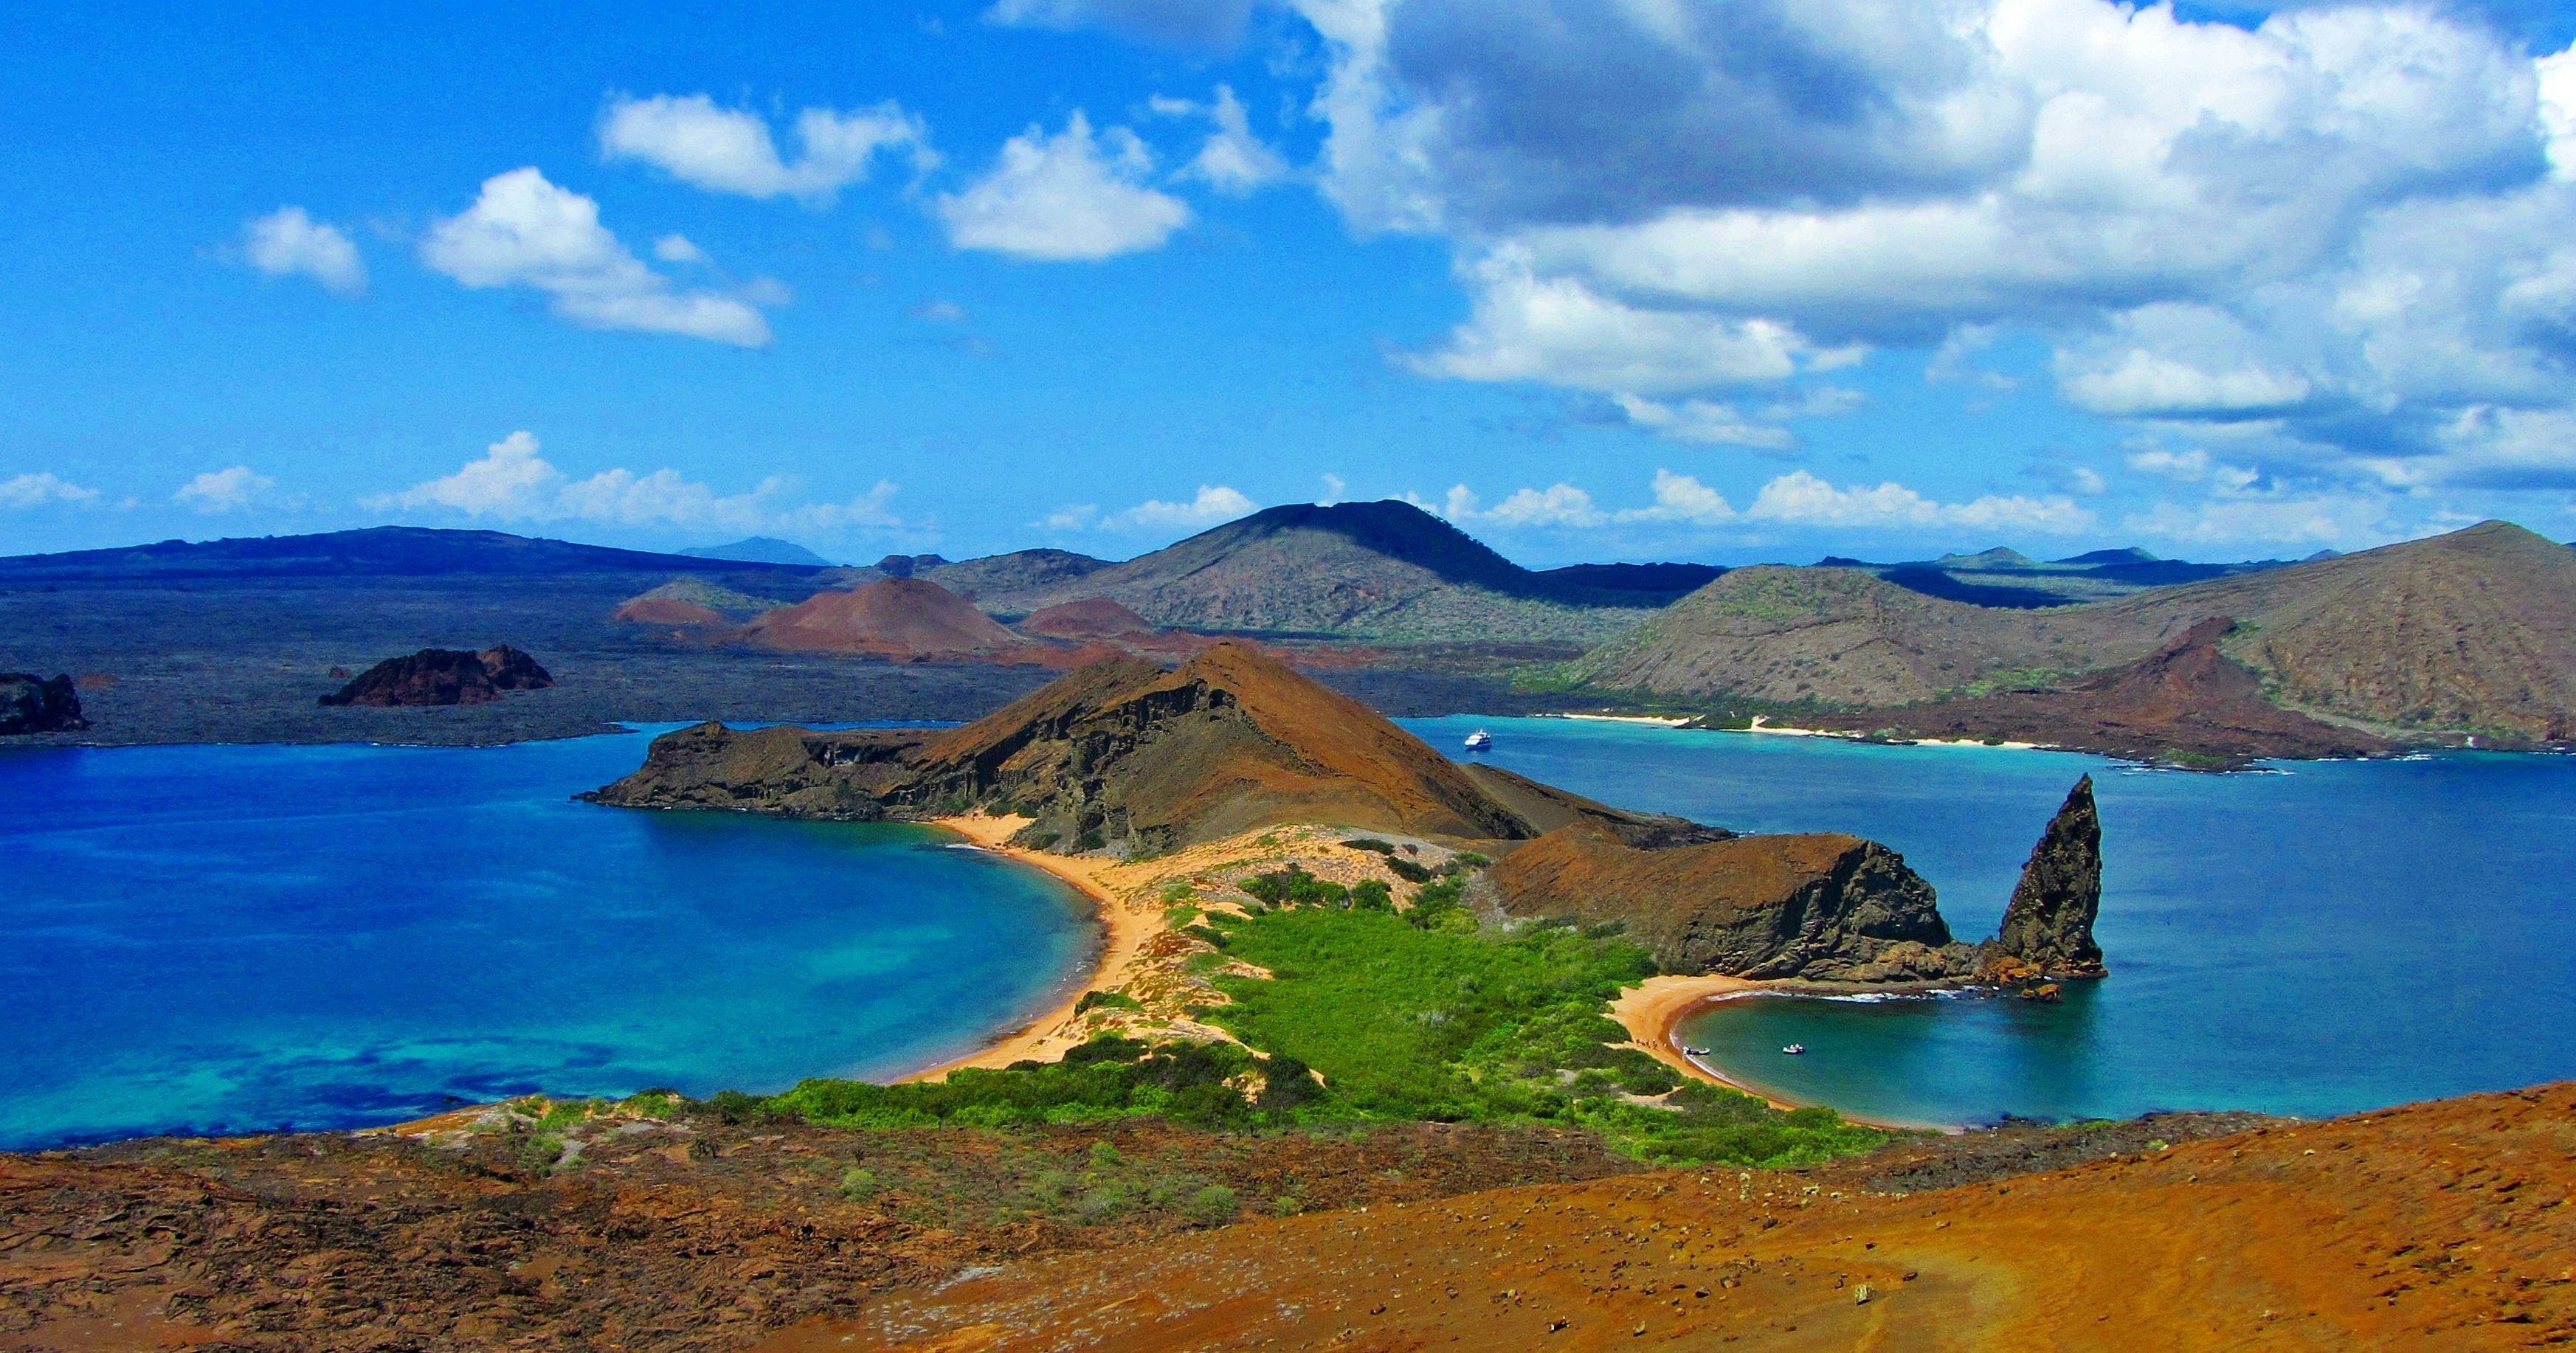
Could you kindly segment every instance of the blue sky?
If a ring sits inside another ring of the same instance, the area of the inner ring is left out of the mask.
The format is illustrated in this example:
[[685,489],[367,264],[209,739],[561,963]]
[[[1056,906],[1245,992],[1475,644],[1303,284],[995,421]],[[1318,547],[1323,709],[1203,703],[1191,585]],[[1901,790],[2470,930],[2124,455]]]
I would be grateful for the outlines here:
[[0,553],[412,521],[660,547],[781,534],[840,558],[1055,545],[1121,558],[1270,502],[1409,495],[1524,562],[1897,556],[2005,543],[2045,556],[2131,542],[2187,558],[2276,556],[2381,543],[2497,514],[2576,537],[2576,70],[2557,6],[2128,10],[2094,0],[1460,0],[1003,0],[999,3],[786,8],[720,21],[609,8],[454,7],[434,19],[311,6],[11,12],[0,164],[19,188],[0,242]]

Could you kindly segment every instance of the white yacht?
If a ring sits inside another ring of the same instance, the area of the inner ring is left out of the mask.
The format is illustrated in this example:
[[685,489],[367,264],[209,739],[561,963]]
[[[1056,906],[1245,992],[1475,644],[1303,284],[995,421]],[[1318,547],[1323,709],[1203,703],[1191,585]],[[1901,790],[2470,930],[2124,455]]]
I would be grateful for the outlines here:
[[1469,751],[1484,751],[1490,749],[1492,742],[1490,735],[1484,730],[1478,729],[1467,736],[1464,740],[1464,748]]

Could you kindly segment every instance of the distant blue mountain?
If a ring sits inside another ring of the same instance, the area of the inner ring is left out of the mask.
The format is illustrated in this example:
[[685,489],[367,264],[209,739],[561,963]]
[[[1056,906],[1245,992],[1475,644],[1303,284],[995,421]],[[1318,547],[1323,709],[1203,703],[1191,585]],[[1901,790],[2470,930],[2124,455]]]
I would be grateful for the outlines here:
[[638,551],[477,530],[450,530],[392,526],[320,534],[234,538],[200,542],[173,540],[139,546],[0,558],[0,581],[319,576],[420,576],[465,575],[538,576],[584,573],[807,573],[814,567]]
[[831,566],[830,561],[795,543],[770,537],[754,536],[729,544],[679,550],[680,555],[692,558],[791,565],[820,568]]

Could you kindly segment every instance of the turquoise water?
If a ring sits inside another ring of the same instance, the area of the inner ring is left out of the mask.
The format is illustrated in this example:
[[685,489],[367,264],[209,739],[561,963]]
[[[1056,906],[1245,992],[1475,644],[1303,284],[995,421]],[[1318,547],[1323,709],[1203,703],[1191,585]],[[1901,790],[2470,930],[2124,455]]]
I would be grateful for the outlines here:
[[1930,1123],[2128,1115],[2151,1110],[2240,1108],[2315,1116],[2576,1076],[2576,758],[2466,753],[2390,762],[2289,764],[2272,771],[2222,776],[2136,769],[2090,756],[1982,747],[1883,747],[1820,739],[1693,732],[1565,720],[1456,718],[1408,724],[1447,751],[1476,726],[1494,733],[1493,762],[1620,805],[1671,811],[1742,830],[1847,830],[1890,843],[1936,886],[1953,930],[1970,941],[1990,935],[2041,827],[2080,773],[2095,775],[2104,833],[2105,897],[2097,932],[2113,972],[2101,983],[2070,984],[2062,1006],[1977,997],[1858,1001],[1764,998],[1722,1004],[1681,1031],[1727,1074],[1791,1098],[1889,1119]]
[[916,826],[782,822],[728,814],[637,813],[569,801],[639,763],[644,737],[606,736],[487,749],[274,746],[11,750],[0,756],[0,1148],[22,1148],[151,1132],[331,1128],[388,1122],[518,1092],[622,1095],[645,1087],[774,1089],[817,1074],[890,1075],[954,1054],[1055,999],[1097,939],[1081,900],[1053,878]]

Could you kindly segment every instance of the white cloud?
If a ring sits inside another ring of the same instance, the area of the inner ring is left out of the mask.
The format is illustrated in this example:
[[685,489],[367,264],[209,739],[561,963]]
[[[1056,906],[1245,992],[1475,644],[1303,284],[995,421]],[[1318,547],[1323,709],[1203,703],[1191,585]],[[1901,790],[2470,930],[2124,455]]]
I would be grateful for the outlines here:
[[334,225],[313,220],[301,206],[285,206],[270,214],[250,220],[244,227],[244,256],[258,270],[272,277],[307,275],[332,292],[345,296],[358,296],[365,292],[369,276],[363,260],[347,234]]
[[1620,521],[1661,521],[1708,525],[1726,524],[1737,519],[1738,513],[1724,496],[1691,476],[1680,475],[1659,467],[1652,483],[1655,504],[1649,508],[1624,510],[1616,515]]
[[892,101],[845,112],[808,107],[794,124],[802,154],[792,163],[782,160],[766,120],[751,111],[718,107],[706,94],[688,96],[614,97],[603,110],[597,131],[603,160],[639,159],[699,188],[763,199],[789,195],[814,203],[828,202],[842,187],[865,178],[877,153],[910,147],[917,167],[927,169],[933,162],[922,122]]
[[1035,524],[1044,529],[1061,532],[1084,530],[1090,527],[1099,517],[1100,509],[1096,504],[1084,503],[1064,506],[1050,513]]
[[2344,547],[2383,543],[2395,534],[2388,524],[2389,499],[2367,492],[2333,491],[2213,499],[2193,504],[2160,503],[2124,519],[2122,530],[2137,535],[2197,545],[2238,546]]
[[1125,127],[1114,127],[1096,137],[1085,115],[1076,109],[1063,131],[1050,137],[1037,125],[1007,142],[994,169],[959,193],[941,195],[933,205],[953,246],[1046,261],[1091,261],[1158,248],[1193,216],[1187,203],[1146,186],[1153,160],[1141,140]]
[[1492,524],[1508,527],[1591,527],[1605,524],[1610,516],[1597,508],[1587,491],[1560,481],[1543,490],[1524,487],[1516,490],[1492,508],[1475,515]]
[[682,234],[672,233],[663,236],[656,240],[653,247],[654,256],[661,261],[673,263],[705,263],[710,261],[706,251]]
[[1630,423],[1676,441],[1739,445],[1766,451],[1785,451],[1795,446],[1795,436],[1783,427],[1755,423],[1743,418],[1731,404],[1693,399],[1670,405],[1632,395],[1621,394],[1611,397]]
[[101,497],[97,490],[69,482],[50,472],[20,473],[0,481],[0,508],[24,509],[59,503],[94,503]]
[[2253,469],[2216,462],[2203,448],[2175,451],[2158,446],[2150,446],[2126,456],[2126,464],[2132,469],[2180,482],[2210,481],[2221,491],[2243,489],[2260,481],[2261,474]]
[[1965,503],[1941,503],[1896,482],[1839,488],[1803,469],[1766,482],[1744,514],[1745,520],[1843,528],[1956,527],[2011,529],[2066,535],[2092,528],[2095,516],[2070,498],[1986,495]]
[[1219,193],[1241,197],[1286,177],[1290,169],[1282,156],[1251,133],[1246,109],[1228,85],[1218,84],[1209,104],[1157,96],[1149,101],[1153,111],[1166,116],[1206,116],[1215,126],[1199,151],[1179,172],[1180,177],[1203,181]]
[[2250,28],[2105,0],[1755,0],[1701,7],[1656,0],[1295,0],[1325,42],[1330,70],[1311,107],[1328,126],[1321,185],[1357,229],[1441,233],[1455,242],[1474,317],[1416,369],[1457,378],[1541,381],[1609,394],[1692,396],[1814,369],[1856,344],[1933,349],[1927,377],[2010,384],[1967,360],[2009,324],[2054,348],[2061,397],[2117,419],[2252,425],[2323,473],[2466,485],[2497,472],[2450,431],[2478,408],[2576,412],[2576,102],[2576,54],[2533,57],[2454,7],[2358,4],[2289,8]]
[[1506,247],[1474,263],[1466,273],[1476,300],[1469,320],[1455,329],[1443,349],[1407,359],[1411,367],[1426,374],[1478,381],[1538,380],[1608,393],[1662,393],[1786,379],[1798,370],[1798,358],[1812,346],[1791,327],[1764,319],[1734,320],[1688,309],[1643,309],[1603,296],[1573,277],[1539,277],[1526,254]]
[[910,313],[916,318],[935,323],[948,324],[960,324],[968,322],[970,318],[968,312],[954,302],[944,299],[933,298],[913,307]]
[[766,319],[748,299],[709,291],[675,291],[668,280],[641,262],[599,220],[595,200],[556,186],[531,166],[486,179],[474,204],[462,214],[436,221],[420,245],[423,262],[470,288],[530,286],[549,295],[553,313],[588,327],[669,333],[746,346],[764,346],[772,337]]
[[260,495],[275,487],[274,479],[256,473],[243,464],[217,471],[200,473],[173,494],[174,500],[203,514],[222,514],[246,508]]
[[1200,485],[1194,498],[1186,502],[1149,500],[1100,520],[1101,529],[1132,531],[1204,528],[1245,516],[1257,510],[1257,505],[1247,496],[1229,486]]
[[362,499],[359,506],[376,513],[434,511],[505,522],[580,521],[626,527],[660,526],[779,533],[910,529],[888,506],[898,487],[885,480],[849,502],[788,505],[782,502],[795,485],[786,477],[766,477],[749,492],[726,496],[667,467],[641,475],[621,466],[580,479],[569,477],[540,455],[539,439],[522,429],[489,446],[485,455],[452,473],[397,492]]
[[1337,474],[1327,472],[1320,475],[1325,492],[1317,501],[1319,505],[1329,506],[1342,501],[1346,493],[1347,485],[1343,477]]

